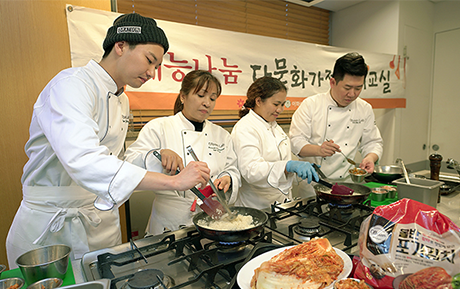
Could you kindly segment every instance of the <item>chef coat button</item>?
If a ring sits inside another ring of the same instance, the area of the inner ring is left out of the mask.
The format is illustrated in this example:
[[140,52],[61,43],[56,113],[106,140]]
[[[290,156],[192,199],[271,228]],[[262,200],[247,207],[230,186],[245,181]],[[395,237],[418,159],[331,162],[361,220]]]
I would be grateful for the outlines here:
[[347,126],[347,129],[349,129],[349,126]]
[[329,107],[329,110],[332,110],[332,107]]
[[326,158],[323,158],[323,160],[326,160]]
[[109,155],[112,155],[112,152],[110,152]]
[[212,153],[209,153],[209,155],[212,155]]
[[329,127],[332,125],[328,124],[328,128]]
[[347,143],[345,143],[345,146],[347,146]]
[[207,136],[207,133],[205,133],[205,136]]
[[187,132],[184,132],[185,135]]

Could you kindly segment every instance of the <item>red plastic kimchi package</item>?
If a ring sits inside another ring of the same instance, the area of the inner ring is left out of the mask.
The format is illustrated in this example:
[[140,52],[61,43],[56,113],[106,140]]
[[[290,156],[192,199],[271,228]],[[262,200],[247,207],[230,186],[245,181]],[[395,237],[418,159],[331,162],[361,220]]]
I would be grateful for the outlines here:
[[433,288],[437,289],[460,288],[460,228],[449,219],[434,208],[425,204],[409,199],[403,199],[393,204],[377,207],[372,214],[361,223],[360,235],[358,243],[360,255],[360,259],[353,276],[364,281],[375,288],[424,289]]

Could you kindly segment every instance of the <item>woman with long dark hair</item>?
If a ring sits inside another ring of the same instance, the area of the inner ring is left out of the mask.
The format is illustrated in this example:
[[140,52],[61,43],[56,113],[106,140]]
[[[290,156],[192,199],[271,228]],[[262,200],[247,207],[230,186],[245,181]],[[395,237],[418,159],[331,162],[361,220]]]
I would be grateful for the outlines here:
[[262,209],[267,208],[275,202],[282,202],[292,198],[291,189],[295,174],[309,182],[313,180],[318,181],[318,175],[310,163],[291,160],[291,150],[289,138],[276,121],[277,117],[283,112],[287,94],[287,88],[280,80],[268,76],[257,79],[247,90],[247,99],[239,114],[241,118],[234,127],[231,133],[236,154],[238,155],[238,167],[242,176],[242,186],[239,191],[236,205]]
[[[173,116],[154,119],[145,125],[140,132],[138,138],[128,149],[126,153],[127,160],[151,171],[162,172],[169,174],[175,174],[177,169],[181,170],[194,159],[187,153],[186,148],[190,144],[200,161],[206,162],[211,172],[211,178],[217,188],[225,191],[229,204],[234,203],[240,184],[240,175],[236,165],[236,157],[233,148],[230,134],[223,128],[210,122],[207,119],[214,109],[216,102],[221,93],[221,85],[217,78],[207,71],[197,70],[188,73],[183,79],[180,92],[176,100]],[[195,212],[190,210],[196,201],[195,196],[190,190],[184,191],[156,191],[147,232],[151,234],[161,234],[165,229],[176,230],[182,225],[192,225],[192,215],[200,210],[197,205]],[[156,150],[161,156],[161,163],[153,154]]]

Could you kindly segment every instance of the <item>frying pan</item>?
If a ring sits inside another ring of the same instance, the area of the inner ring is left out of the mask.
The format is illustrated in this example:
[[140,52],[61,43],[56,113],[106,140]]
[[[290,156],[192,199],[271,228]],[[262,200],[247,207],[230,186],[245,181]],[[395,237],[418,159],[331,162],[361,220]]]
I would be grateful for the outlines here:
[[314,189],[318,198],[323,200],[329,203],[336,204],[344,205],[351,204],[361,204],[367,199],[371,192],[370,188],[360,184],[339,182],[337,184],[346,186],[350,188],[354,191],[352,195],[341,195],[331,194],[331,189],[323,185],[319,184],[314,185]]
[[255,226],[245,229],[241,230],[229,231],[217,230],[211,229],[198,225],[198,220],[204,220],[208,222],[212,220],[206,213],[202,212],[195,215],[192,220],[197,230],[201,233],[203,237],[209,239],[222,242],[236,242],[245,241],[258,236],[263,230],[264,224],[268,221],[268,217],[266,213],[257,209],[245,207],[230,207],[231,211],[235,211],[241,215],[248,215],[252,216]]
[[380,181],[387,183],[391,183],[393,181],[397,179],[402,178],[403,171],[400,165],[379,165],[375,166],[373,174],[374,177]]

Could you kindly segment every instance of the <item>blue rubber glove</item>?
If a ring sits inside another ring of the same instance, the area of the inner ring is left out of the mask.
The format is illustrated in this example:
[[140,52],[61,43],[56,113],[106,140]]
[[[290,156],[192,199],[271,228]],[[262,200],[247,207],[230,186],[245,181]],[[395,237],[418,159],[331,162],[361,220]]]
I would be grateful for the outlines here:
[[296,173],[300,178],[304,179],[308,179],[308,183],[311,183],[312,180],[319,181],[319,179],[318,175],[313,167],[309,162],[299,161],[292,161],[292,160],[287,162],[286,167],[286,171]]

